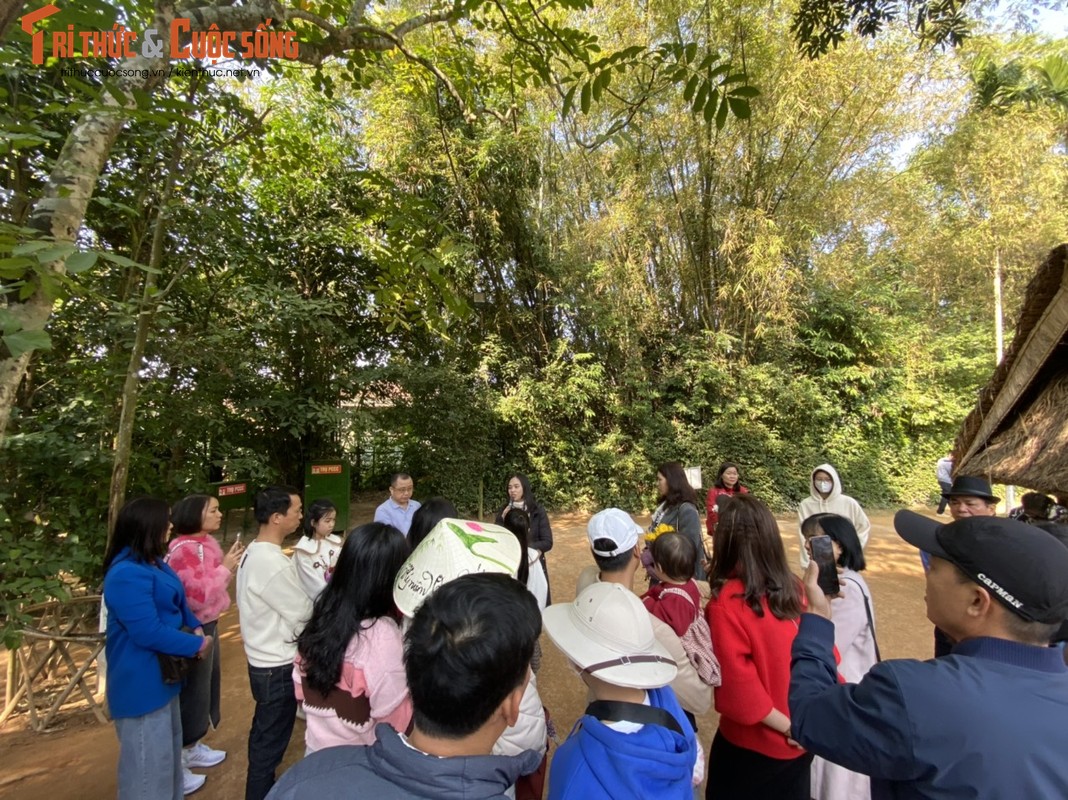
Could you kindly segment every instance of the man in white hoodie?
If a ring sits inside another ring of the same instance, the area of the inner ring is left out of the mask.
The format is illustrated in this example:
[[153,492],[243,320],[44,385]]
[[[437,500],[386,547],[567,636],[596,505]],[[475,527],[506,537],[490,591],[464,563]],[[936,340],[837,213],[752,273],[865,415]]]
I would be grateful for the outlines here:
[[810,497],[801,501],[798,512],[798,533],[800,544],[800,559],[802,570],[808,567],[809,559],[801,526],[805,519],[817,513],[834,513],[849,519],[854,525],[862,547],[866,547],[870,532],[870,521],[859,503],[853,498],[842,493],[841,481],[837,472],[833,466],[825,463],[815,467],[810,478]]

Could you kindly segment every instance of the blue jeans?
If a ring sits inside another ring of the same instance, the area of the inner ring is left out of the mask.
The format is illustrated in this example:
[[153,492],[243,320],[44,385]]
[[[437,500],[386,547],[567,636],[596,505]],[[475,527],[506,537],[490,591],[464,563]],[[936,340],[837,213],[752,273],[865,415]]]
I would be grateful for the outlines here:
[[256,704],[248,742],[248,768],[245,793],[246,800],[263,800],[275,783],[275,770],[282,760],[289,743],[294,725],[297,706],[292,679],[292,663],[281,666],[265,668],[248,665],[251,693]]
[[118,769],[118,800],[183,800],[183,775],[181,757],[181,722],[178,697],[174,696],[168,704],[153,712],[141,716],[115,719],[115,724],[120,746]]

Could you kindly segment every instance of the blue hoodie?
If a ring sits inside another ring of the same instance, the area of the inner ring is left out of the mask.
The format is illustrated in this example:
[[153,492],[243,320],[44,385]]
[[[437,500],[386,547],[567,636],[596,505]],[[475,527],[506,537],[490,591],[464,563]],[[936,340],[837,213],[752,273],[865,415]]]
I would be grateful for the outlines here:
[[576,798],[583,800],[624,800],[628,798],[675,798],[679,800],[693,800],[692,780],[697,750],[695,735],[670,687],[648,690],[649,705],[667,710],[679,723],[686,736],[658,725],[645,725],[634,733],[625,733],[614,730],[592,716],[582,716],[566,742],[559,747],[552,761],[549,779],[549,800]]

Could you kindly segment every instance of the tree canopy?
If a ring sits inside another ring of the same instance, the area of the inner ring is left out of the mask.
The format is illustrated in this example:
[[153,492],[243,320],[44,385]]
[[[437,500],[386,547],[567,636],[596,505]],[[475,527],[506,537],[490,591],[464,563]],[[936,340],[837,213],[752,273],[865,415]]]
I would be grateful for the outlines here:
[[[835,462],[851,494],[869,505],[929,500],[934,468],[994,364],[994,276],[1001,278],[1005,316],[1011,319],[1030,271],[1068,231],[1064,69],[1068,44],[1026,30],[996,31],[987,11],[958,3],[858,3],[836,0],[779,5],[662,0],[594,5],[586,0],[280,4],[271,0],[182,6],[101,0],[69,7],[39,23],[45,30],[167,27],[173,18],[190,18],[190,35],[210,29],[296,32],[300,57],[223,61],[259,76],[166,69],[166,57],[32,59],[30,37],[10,25],[0,49],[0,152],[4,200],[0,226],[0,520],[5,612],[24,599],[62,594],[69,574],[95,582],[111,513],[131,494],[149,492],[173,499],[223,479],[300,483],[308,459],[341,456],[353,465],[354,489],[379,488],[398,467],[414,474],[418,495],[445,494],[467,513],[499,502],[509,470],[529,471],[540,498],[555,507],[649,507],[656,464],[673,459],[704,466],[706,485],[723,459],[741,463],[743,481],[778,508],[798,502],[814,463]],[[125,74],[104,78],[92,70],[121,67]]]

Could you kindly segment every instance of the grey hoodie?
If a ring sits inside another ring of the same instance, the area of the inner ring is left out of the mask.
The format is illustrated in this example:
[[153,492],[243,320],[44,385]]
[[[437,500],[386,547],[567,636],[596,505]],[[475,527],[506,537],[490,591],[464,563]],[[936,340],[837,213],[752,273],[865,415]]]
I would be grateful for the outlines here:
[[285,773],[269,794],[267,800],[319,800],[364,797],[380,800],[407,800],[411,798],[490,800],[507,797],[506,792],[520,776],[534,772],[540,764],[542,756],[534,751],[526,751],[517,756],[476,755],[441,758],[423,753],[409,746],[392,727],[382,722],[376,728],[377,741],[372,746],[346,746],[323,749],[305,758]]
[[[798,534],[800,541],[800,557],[802,569],[807,568],[809,558],[800,526],[808,517],[818,513],[832,513],[840,515],[850,520],[856,529],[862,547],[866,547],[870,532],[870,521],[860,505],[855,499],[842,493],[841,481],[837,472],[833,466],[825,463],[814,468],[811,474],[809,483],[810,497],[801,501],[798,512]],[[826,498],[821,497],[815,486],[814,479],[816,471],[823,471],[831,476],[832,489]]]

